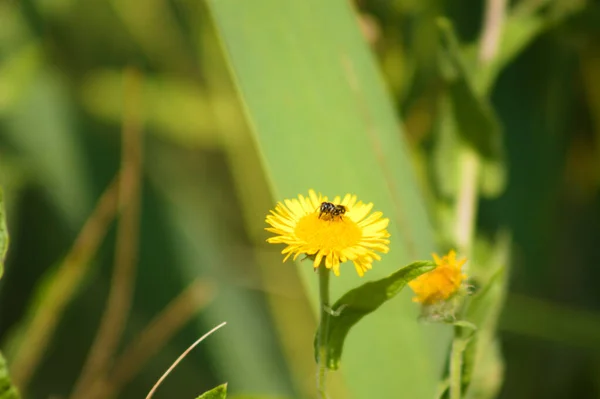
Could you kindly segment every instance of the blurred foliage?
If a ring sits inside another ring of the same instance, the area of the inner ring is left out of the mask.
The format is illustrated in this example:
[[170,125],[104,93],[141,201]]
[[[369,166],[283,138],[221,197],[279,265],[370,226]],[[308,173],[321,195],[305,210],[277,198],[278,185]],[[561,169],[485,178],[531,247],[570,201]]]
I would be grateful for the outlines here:
[[19,399],[20,397],[16,387],[12,384],[10,378],[9,373],[6,362],[1,353],[0,356],[0,398],[5,399]]
[[[170,0],[149,0],[142,5],[121,0],[0,0],[0,178],[12,242],[0,287],[0,343],[10,367],[22,352],[33,314],[53,291],[48,288],[120,167],[121,131],[126,115],[125,69],[133,66],[142,73],[138,105],[144,130],[140,245],[133,303],[115,361],[118,365],[153,319],[196,278],[214,289],[214,299],[202,303],[156,351],[114,397],[144,397],[166,367],[200,335],[225,319],[230,325],[193,351],[169,376],[154,397],[191,398],[227,380],[230,397],[313,397],[315,367],[311,345],[315,328],[315,279],[310,266],[282,263],[277,248],[266,247],[263,220],[274,198],[292,197],[312,187],[330,195],[356,192],[392,218],[392,252],[366,279],[378,279],[435,249],[454,245],[454,214],[461,186],[461,164],[465,141],[480,150],[479,193],[469,267],[474,292],[465,317],[479,327],[476,336],[465,335],[462,389],[468,386],[467,397],[532,398],[596,398],[600,395],[599,314],[600,160],[600,4],[591,0],[510,0],[497,56],[484,67],[477,61],[486,2],[435,0],[357,0],[353,10],[345,1],[305,2],[320,8],[290,8],[282,14],[250,2]],[[441,368],[450,350],[450,326],[413,324],[418,311],[404,292],[359,323],[347,337],[341,372],[329,375],[332,397],[368,397],[355,386],[369,387],[377,379],[398,382],[415,374],[420,381],[442,378],[442,393],[450,385]],[[55,321],[56,327],[26,388],[19,386],[28,398],[67,397],[78,378],[103,313],[113,271],[116,216],[110,218],[94,257],[76,260],[72,268],[84,271]],[[332,284],[334,299],[363,282],[354,275],[345,273]],[[507,301],[495,336],[496,318],[505,295]],[[394,360],[373,359],[378,350],[395,356]],[[226,34],[237,34],[237,51]],[[347,51],[349,62],[337,56],[340,49]],[[301,33],[305,36],[286,35],[286,28]],[[381,145],[373,151],[372,137]],[[305,115],[293,112],[306,106]]]
[[[5,399],[19,399],[20,396],[16,387],[12,384],[7,365],[2,353],[0,351],[0,398]],[[8,248],[8,242],[9,238],[6,225],[3,194],[0,189],[0,278],[2,278],[5,254]]]

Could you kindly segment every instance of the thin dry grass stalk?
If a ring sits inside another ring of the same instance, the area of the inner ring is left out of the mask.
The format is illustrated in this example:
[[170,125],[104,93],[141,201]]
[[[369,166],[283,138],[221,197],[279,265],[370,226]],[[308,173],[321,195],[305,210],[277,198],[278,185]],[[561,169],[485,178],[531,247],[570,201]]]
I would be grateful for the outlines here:
[[223,322],[208,332],[191,345],[187,350],[182,353],[179,357],[167,370],[155,384],[151,390],[146,397],[146,399],[150,399],[153,395],[162,382],[187,354],[196,347],[196,346],[213,333],[225,325],[226,325],[226,322]]
[[105,236],[108,228],[116,216],[118,200],[119,179],[118,175],[106,189],[98,201],[92,213],[81,230],[69,252],[58,268],[52,282],[48,287],[44,299],[34,313],[23,335],[22,344],[17,353],[11,367],[14,383],[24,392],[42,357],[67,305],[71,300],[87,271],[91,261]]
[[141,77],[134,68],[125,71],[125,108],[122,135],[122,161],[119,197],[120,218],[118,223],[115,256],[115,267],[111,282],[107,305],[96,337],[82,371],[71,396],[72,399],[84,399],[95,380],[105,376],[122,335],[130,309],[135,283],[139,231],[142,152],[140,91]]
[[137,336],[116,361],[111,373],[106,380],[97,380],[88,398],[100,398],[113,397],[140,371],[150,358],[154,356],[168,342],[171,337],[187,323],[203,308],[207,305],[214,296],[214,286],[206,281],[197,279],[174,299],[160,314],[156,316],[142,332]]

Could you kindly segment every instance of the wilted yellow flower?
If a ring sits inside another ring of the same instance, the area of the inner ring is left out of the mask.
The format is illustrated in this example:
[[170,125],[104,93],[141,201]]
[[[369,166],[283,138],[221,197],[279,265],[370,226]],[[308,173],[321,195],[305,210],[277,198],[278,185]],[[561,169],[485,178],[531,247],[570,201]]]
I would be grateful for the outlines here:
[[333,270],[335,275],[339,275],[340,263],[352,260],[359,276],[363,276],[365,271],[371,269],[373,260],[380,260],[380,256],[375,252],[388,253],[389,235],[386,229],[390,219],[382,218],[382,212],[375,212],[367,216],[373,207],[373,203],[365,204],[357,200],[356,195],[347,194],[340,202],[340,197],[335,197],[331,203],[343,207],[344,213],[340,215],[321,214],[320,209],[322,202],[328,202],[328,198],[316,194],[313,190],[309,190],[309,197],[300,196],[296,199],[287,200],[283,203],[279,202],[266,218],[266,222],[271,226],[265,229],[277,235],[268,239],[268,243],[282,243],[287,245],[282,252],[285,256],[284,263],[292,254],[295,261],[302,253],[312,258],[315,270],[324,258],[326,267]]
[[420,276],[408,283],[416,295],[413,299],[414,302],[419,302],[425,305],[429,305],[446,300],[456,293],[461,286],[463,281],[467,279],[467,275],[463,273],[461,269],[467,259],[456,260],[456,254],[453,250],[440,259],[437,254],[432,254],[437,267],[433,270]]

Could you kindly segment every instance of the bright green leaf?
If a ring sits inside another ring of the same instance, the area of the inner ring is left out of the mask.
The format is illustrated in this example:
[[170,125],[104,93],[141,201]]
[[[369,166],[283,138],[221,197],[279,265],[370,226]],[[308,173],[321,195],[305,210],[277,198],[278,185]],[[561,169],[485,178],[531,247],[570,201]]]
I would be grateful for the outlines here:
[[229,396],[229,399],[289,399],[288,397],[280,396],[265,395],[259,394],[235,394]]
[[[330,196],[354,193],[364,202],[373,202],[374,208],[390,218],[388,229],[391,235],[390,250],[368,273],[366,278],[372,280],[384,278],[400,266],[425,257],[435,250],[433,232],[422,194],[418,187],[401,126],[375,60],[359,28],[355,11],[346,0],[286,2],[267,0],[244,2],[233,0],[209,0],[208,5],[227,56],[228,65],[239,92],[261,161],[276,200],[295,197],[311,188]],[[385,397],[391,392],[404,392],[406,396],[416,399],[431,398],[445,361],[444,350],[449,339],[449,328],[426,326],[417,322],[418,307],[411,303],[409,293],[401,293],[402,300],[392,301],[377,311],[351,335],[352,344],[346,346],[342,380],[355,398]],[[339,297],[357,285],[357,277],[349,264],[342,266],[342,275],[332,281],[332,297]],[[300,265],[298,269],[313,309],[317,310],[318,284],[311,267]],[[364,364],[393,364],[395,367],[369,368]],[[282,248],[269,246],[270,253],[279,253]],[[252,214],[253,219],[262,221],[262,217]]]
[[[399,270],[388,277],[383,279],[367,283],[346,293],[332,307],[333,314],[329,319],[329,327],[325,334],[326,357],[326,363],[327,367],[334,370],[339,368],[343,347],[345,339],[351,328],[365,316],[373,312],[383,304],[398,294],[409,281],[435,268],[435,263],[428,261],[417,261]],[[318,357],[318,349],[317,345],[318,333],[315,342],[315,356]]]
[[198,399],[225,399],[227,396],[227,383],[220,385],[204,393],[197,398]]

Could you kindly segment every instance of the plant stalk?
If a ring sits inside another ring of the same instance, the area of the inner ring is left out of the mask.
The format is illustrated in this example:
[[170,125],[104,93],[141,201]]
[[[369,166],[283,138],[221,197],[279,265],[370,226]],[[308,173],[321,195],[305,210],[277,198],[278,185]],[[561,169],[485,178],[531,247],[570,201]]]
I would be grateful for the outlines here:
[[317,391],[320,399],[327,399],[326,389],[327,353],[327,346],[326,337],[329,325],[329,319],[330,315],[328,311],[330,305],[329,292],[329,288],[330,270],[323,265],[318,267],[319,279],[319,290],[320,312],[320,320],[318,334],[318,345],[319,349],[318,354]]
[[455,327],[455,335],[452,344],[450,363],[450,399],[461,399],[462,395],[462,377],[463,355],[466,348],[466,341],[462,336],[460,327]]

